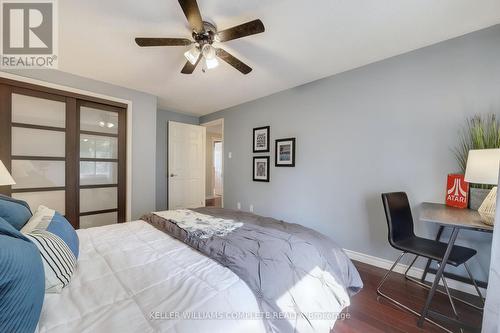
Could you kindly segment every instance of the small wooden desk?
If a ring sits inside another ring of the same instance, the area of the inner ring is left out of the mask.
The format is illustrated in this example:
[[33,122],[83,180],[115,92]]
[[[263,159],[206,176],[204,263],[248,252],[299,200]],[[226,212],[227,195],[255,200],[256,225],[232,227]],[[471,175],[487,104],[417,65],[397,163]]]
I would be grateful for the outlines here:
[[[461,209],[447,206],[442,204],[423,202],[420,207],[420,214],[419,219],[423,222],[439,224],[439,229],[435,240],[441,241],[442,234],[445,227],[473,230],[490,233],[493,232],[493,227],[482,222],[483,220],[480,214],[476,211],[468,209]],[[437,270],[431,267],[431,260],[428,260],[421,279],[423,283],[428,273],[435,274]],[[445,277],[470,284],[470,280],[461,276],[455,274],[444,272]],[[477,285],[483,288],[487,288],[487,283],[483,281],[476,281]]]
[[436,223],[442,226],[454,227],[458,227],[462,229],[471,229],[486,232],[493,232],[493,227],[482,222],[483,220],[480,214],[476,211],[468,209],[461,209],[447,206],[442,204],[423,202],[420,207],[420,220],[424,222]]
[[[443,275],[450,278],[465,282],[469,281],[460,276],[444,272],[449,255],[458,235],[460,229],[476,230],[482,232],[492,232],[494,227],[481,222],[484,220],[477,211],[449,207],[443,204],[429,203],[425,202],[420,205],[420,221],[430,223],[434,223],[440,226],[436,239],[440,241],[444,227],[449,227],[453,229],[449,239],[447,249],[442,262],[437,270],[430,267],[431,260],[428,260],[422,279],[423,283],[428,272],[435,273],[435,279],[430,291],[419,322],[420,327],[423,323],[424,318],[429,312],[439,316],[443,315],[430,310],[429,307],[438,284]],[[486,282],[476,281],[477,284],[483,287],[487,286]]]

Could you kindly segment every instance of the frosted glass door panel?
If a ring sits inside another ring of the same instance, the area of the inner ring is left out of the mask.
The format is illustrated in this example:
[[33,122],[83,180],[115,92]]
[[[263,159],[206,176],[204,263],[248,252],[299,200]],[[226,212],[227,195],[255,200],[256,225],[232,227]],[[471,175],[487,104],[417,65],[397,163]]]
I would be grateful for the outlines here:
[[93,189],[80,189],[80,212],[88,212],[104,210],[117,208],[117,188],[97,188]]
[[118,134],[118,113],[114,112],[110,112],[83,106],[80,109],[80,129],[86,131],[90,131],[103,133]]
[[82,229],[107,225],[113,224],[117,223],[118,217],[117,219],[117,214],[118,213],[115,212],[111,213],[107,213],[94,215],[82,216],[80,218],[80,228]]
[[117,180],[118,168],[117,163],[113,162],[80,162],[80,185],[94,185],[113,184],[117,184]]
[[17,94],[12,94],[12,122],[37,125],[57,127],[65,128],[66,104],[63,102],[40,98]]
[[117,138],[113,137],[96,136],[88,135],[80,135],[80,158],[104,158],[117,159],[118,143]]
[[27,156],[59,157],[65,157],[65,132],[32,129],[26,128],[12,127],[12,155]]
[[12,186],[13,189],[34,188],[57,187],[61,187],[65,186],[65,161],[41,161],[19,160],[12,160],[12,175],[17,184]]
[[63,215],[65,214],[65,191],[48,191],[46,192],[35,192],[17,193],[13,193],[12,196],[13,198],[23,200],[27,202],[31,208],[32,212],[36,211],[39,205],[43,205],[58,212]]

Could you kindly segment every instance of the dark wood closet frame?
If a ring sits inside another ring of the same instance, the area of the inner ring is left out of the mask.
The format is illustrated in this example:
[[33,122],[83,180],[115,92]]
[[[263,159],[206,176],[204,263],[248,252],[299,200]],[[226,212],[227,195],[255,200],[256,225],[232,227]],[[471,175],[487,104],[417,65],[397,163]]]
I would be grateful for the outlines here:
[[[65,216],[75,228],[79,228],[79,217],[106,213],[117,212],[117,222],[121,223],[126,221],[126,189],[127,176],[126,172],[127,110],[126,104],[32,84],[8,79],[0,78],[0,158],[8,170],[12,170],[12,160],[30,160],[65,161],[65,187],[13,189],[9,186],[0,186],[0,193],[9,196],[13,193],[45,191],[56,191],[65,190]],[[16,123],[12,123],[12,93],[52,100],[66,103],[66,128]],[[65,157],[19,156],[13,156],[11,151],[12,127],[16,127],[65,132]],[[82,106],[118,113],[118,134],[113,134],[80,130],[80,110]],[[89,185],[80,185],[80,161],[101,162],[118,162],[118,169],[117,184]],[[93,158],[80,158],[80,134],[85,134],[110,137],[116,137],[118,141],[118,148],[117,159]],[[80,212],[79,205],[80,201],[79,197],[80,189],[93,188],[108,188],[116,186],[118,195],[117,202],[117,208],[98,211]]]

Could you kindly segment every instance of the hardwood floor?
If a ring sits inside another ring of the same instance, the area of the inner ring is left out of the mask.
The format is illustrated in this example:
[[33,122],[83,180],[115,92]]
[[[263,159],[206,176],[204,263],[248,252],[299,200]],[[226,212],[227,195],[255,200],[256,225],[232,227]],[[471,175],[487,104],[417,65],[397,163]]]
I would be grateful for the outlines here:
[[206,199],[206,206],[209,207],[216,207],[221,208],[222,206],[222,197],[218,196],[210,199]]
[[[385,332],[443,332],[440,328],[426,322],[421,330],[416,324],[417,317],[406,311],[398,308],[386,299],[377,299],[376,288],[386,271],[382,269],[359,262],[354,262],[364,282],[364,290],[351,298],[351,306],[344,311],[349,314],[349,318],[337,321],[332,333],[349,333],[354,332],[358,333]],[[394,273],[384,285],[383,291],[411,308],[420,310],[424,303],[428,290],[404,279],[403,275]],[[479,328],[482,318],[482,313],[455,300],[460,318],[465,322]],[[430,307],[452,317],[452,313],[448,297],[437,292]],[[454,291],[453,295],[467,300],[479,305],[479,298],[471,295]],[[454,332],[461,332],[458,328],[442,324]]]

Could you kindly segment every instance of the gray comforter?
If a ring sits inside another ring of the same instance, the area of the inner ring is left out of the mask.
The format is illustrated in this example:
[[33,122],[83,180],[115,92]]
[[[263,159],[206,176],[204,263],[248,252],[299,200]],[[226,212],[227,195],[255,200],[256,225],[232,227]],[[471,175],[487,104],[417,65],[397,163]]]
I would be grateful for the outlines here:
[[201,208],[190,210],[152,213],[141,218],[157,228],[182,241],[230,269],[244,281],[253,292],[259,304],[268,332],[294,332],[298,331],[327,332],[333,325],[342,309],[349,305],[349,297],[358,292],[362,287],[362,282],[356,269],[342,250],[331,239],[320,233],[300,225],[287,223],[270,218],[262,217],[246,212],[214,208]]

